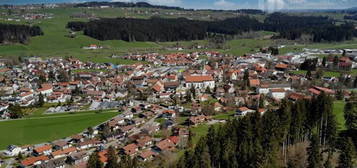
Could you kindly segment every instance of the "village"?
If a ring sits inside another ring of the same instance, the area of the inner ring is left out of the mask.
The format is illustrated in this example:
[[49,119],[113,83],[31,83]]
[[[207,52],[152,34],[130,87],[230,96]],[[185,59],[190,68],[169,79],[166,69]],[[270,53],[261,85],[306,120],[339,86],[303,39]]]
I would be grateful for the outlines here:
[[[267,111],[276,109],[281,101],[285,99],[296,101],[303,99],[310,99],[314,96],[324,93],[342,100],[352,95],[352,88],[356,88],[357,83],[354,72],[357,67],[357,51],[348,49],[336,50],[305,49],[298,53],[292,53],[281,55],[273,55],[268,48],[254,54],[247,54],[241,57],[236,57],[216,52],[177,53],[165,54],[153,53],[122,56],[121,58],[142,62],[131,65],[116,65],[108,63],[99,63],[83,62],[74,58],[53,58],[27,57],[22,59],[19,65],[10,66],[6,59],[0,60],[0,89],[1,93],[0,108],[0,116],[2,121],[18,119],[28,115],[12,111],[12,109],[25,108],[40,105],[45,103],[54,105],[44,112],[49,115],[70,112],[74,113],[85,110],[117,110],[119,115],[97,126],[90,127],[81,133],[51,142],[45,142],[41,144],[20,146],[11,143],[2,153],[14,165],[18,165],[22,167],[31,167],[62,168],[70,165],[78,167],[85,167],[91,153],[97,151],[103,164],[106,164],[108,148],[113,147],[119,151],[118,155],[125,155],[143,162],[152,161],[156,158],[183,151],[188,145],[192,145],[192,133],[191,128],[201,125],[218,125],[232,119],[256,112],[262,115]],[[329,71],[340,74],[335,76],[324,74]],[[9,161],[3,160],[0,164],[4,163]]]

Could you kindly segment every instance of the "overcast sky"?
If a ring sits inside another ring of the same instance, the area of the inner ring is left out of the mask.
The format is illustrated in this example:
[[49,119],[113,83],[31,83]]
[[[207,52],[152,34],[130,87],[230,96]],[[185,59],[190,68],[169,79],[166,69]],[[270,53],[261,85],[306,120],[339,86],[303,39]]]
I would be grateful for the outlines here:
[[[178,6],[186,8],[203,9],[244,9],[242,8],[267,9],[339,9],[344,8],[357,7],[357,0],[106,0],[109,1],[120,1],[129,2],[144,1],[148,2],[152,4],[156,4],[172,6]],[[71,2],[84,2],[87,0],[0,0],[0,4],[15,4],[38,3],[48,3]],[[106,1],[104,0],[95,0],[98,1]]]

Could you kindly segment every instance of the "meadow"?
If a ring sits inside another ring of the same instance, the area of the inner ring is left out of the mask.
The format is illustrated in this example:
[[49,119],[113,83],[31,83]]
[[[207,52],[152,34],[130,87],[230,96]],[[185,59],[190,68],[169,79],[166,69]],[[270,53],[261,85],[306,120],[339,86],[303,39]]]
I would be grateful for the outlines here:
[[9,144],[22,145],[35,144],[49,142],[58,139],[64,138],[69,136],[74,135],[83,131],[90,126],[95,126],[104,122],[117,115],[119,113],[111,111],[99,113],[93,112],[88,112],[72,114],[44,115],[18,120],[4,121],[0,122],[0,132],[3,134],[0,137],[0,149],[5,149]]

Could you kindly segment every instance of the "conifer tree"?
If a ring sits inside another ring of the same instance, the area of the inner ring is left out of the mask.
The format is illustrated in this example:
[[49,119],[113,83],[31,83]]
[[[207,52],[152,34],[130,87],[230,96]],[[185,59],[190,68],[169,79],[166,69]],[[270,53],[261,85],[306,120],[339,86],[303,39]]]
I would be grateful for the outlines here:
[[313,134],[310,140],[310,144],[308,148],[307,147],[308,157],[308,167],[306,168],[318,168],[322,167],[322,156],[320,152],[319,138],[318,137],[316,134]]
[[354,167],[353,163],[353,159],[355,155],[355,148],[354,146],[351,138],[344,138],[342,141],[342,148],[341,153],[339,157],[339,163],[338,168],[352,168]]
[[87,164],[87,168],[101,168],[103,167],[103,163],[99,160],[99,157],[98,152],[93,152],[90,156]]
[[108,149],[107,155],[108,159],[107,164],[106,163],[105,168],[119,168],[118,159],[117,155],[115,151],[114,147],[110,146]]

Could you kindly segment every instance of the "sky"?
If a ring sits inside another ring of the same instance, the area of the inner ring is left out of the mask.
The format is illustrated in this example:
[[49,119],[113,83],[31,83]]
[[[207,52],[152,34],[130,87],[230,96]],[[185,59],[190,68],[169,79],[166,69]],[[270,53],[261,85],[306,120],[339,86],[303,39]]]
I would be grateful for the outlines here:
[[[248,9],[264,9],[268,10],[285,9],[339,9],[346,8],[357,7],[357,0],[95,0],[98,1],[113,1],[132,2],[143,1],[158,5],[177,6],[192,9]],[[0,4],[19,4],[42,3],[51,3],[74,2],[78,2],[95,1],[93,0],[0,0]]]

